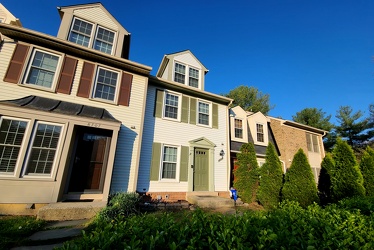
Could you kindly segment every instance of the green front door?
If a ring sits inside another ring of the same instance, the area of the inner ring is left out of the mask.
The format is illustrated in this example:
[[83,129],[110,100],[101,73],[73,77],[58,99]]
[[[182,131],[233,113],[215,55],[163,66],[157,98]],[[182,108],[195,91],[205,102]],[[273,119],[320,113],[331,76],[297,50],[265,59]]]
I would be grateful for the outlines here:
[[194,191],[209,191],[209,150],[207,149],[195,148],[194,159]]

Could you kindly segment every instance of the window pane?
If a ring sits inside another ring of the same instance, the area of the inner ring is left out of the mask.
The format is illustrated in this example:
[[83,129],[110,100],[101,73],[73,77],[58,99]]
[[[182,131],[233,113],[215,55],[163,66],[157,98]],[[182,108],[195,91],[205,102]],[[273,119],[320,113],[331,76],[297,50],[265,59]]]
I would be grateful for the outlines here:
[[99,26],[95,41],[94,45],[94,49],[101,51],[105,53],[110,54],[112,53],[112,50],[114,38],[114,32],[104,29],[100,27]]
[[260,142],[264,142],[264,138],[263,125],[261,124],[256,124],[257,134],[257,141]]
[[74,23],[69,36],[69,41],[88,47],[92,30],[93,25],[89,23],[78,19],[74,19]]
[[209,104],[200,102],[199,101],[198,106],[199,117],[198,122],[199,124],[208,125],[209,125]]
[[238,138],[243,138],[243,131],[242,124],[242,120],[237,119],[236,118],[234,123],[235,128],[234,126],[235,130],[235,137]]
[[178,106],[179,96],[170,94],[171,93],[166,93],[165,103],[165,107],[164,116],[168,118],[178,119]]
[[114,101],[115,97],[116,88],[118,77],[118,73],[116,72],[111,71],[103,69],[104,68],[99,68],[98,75],[97,74],[95,93],[94,97],[107,100]]
[[194,68],[189,68],[189,86],[196,87],[198,87],[199,79],[199,70],[193,69]]
[[33,144],[31,150],[27,167],[25,174],[51,174],[52,170],[59,139],[61,131],[61,126],[55,125],[45,124],[39,123],[35,132]]
[[165,146],[164,149],[163,157],[162,170],[162,178],[170,179],[174,179],[176,178],[176,174],[177,154],[177,148],[175,147]]
[[20,149],[25,132],[27,124],[27,122],[23,121],[14,120],[6,119],[2,119],[0,127],[0,173],[13,173],[15,169]]
[[59,57],[51,54],[39,51],[35,51],[30,68],[26,83],[51,88],[53,83],[54,76],[57,68]]
[[176,82],[183,83],[184,85],[185,81],[185,67],[186,69],[185,65],[184,65],[177,63],[175,65],[175,72],[174,81]]

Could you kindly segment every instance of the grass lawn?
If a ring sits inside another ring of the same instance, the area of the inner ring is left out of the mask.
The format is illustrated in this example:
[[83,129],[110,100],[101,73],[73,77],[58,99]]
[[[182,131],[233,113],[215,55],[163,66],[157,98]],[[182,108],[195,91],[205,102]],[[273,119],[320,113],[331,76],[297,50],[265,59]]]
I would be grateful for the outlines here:
[[34,217],[30,216],[0,216],[0,249],[8,249],[12,247],[21,246],[26,240],[27,242],[27,237],[40,230],[47,223],[44,221],[38,220]]

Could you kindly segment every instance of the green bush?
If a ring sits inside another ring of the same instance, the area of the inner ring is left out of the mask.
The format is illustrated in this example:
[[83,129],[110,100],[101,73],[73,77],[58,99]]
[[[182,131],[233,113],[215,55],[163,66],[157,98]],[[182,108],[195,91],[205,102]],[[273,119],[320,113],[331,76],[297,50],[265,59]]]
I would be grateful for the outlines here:
[[277,206],[280,200],[280,194],[282,186],[283,179],[283,175],[282,166],[273,144],[269,142],[266,152],[265,160],[265,164],[260,168],[260,185],[257,196],[260,204],[267,208],[273,208]]
[[140,215],[125,218],[119,217],[111,223],[101,222],[90,232],[85,232],[82,238],[72,242],[65,243],[62,249],[208,249],[374,249],[374,233],[373,216],[367,216],[362,214],[357,210],[348,211],[336,205],[330,205],[323,209],[315,204],[304,209],[296,202],[282,202],[277,210],[257,212],[244,212],[243,214],[225,215],[213,213],[206,213],[200,210],[175,213],[161,213]]
[[367,196],[374,196],[374,150],[368,146],[362,156],[361,161],[359,166],[364,180],[364,186],[366,193]]
[[282,199],[284,200],[297,201],[302,207],[306,207],[314,203],[314,202],[318,202],[317,189],[312,172],[311,167],[305,154],[301,148],[295,155],[292,162],[290,167],[285,176],[285,181],[282,190]]
[[235,179],[234,180],[234,186],[237,191],[239,196],[243,202],[247,202],[249,203],[255,201],[258,188],[258,165],[255,151],[253,143],[247,143],[242,145],[240,150],[241,152],[237,154],[237,163],[238,167],[234,172]]
[[139,194],[135,193],[134,193],[117,192],[110,196],[109,199],[107,207],[106,207],[99,212],[97,216],[99,220],[110,221],[118,217],[118,216],[122,216],[126,217],[140,213],[139,212],[139,204],[140,198]]
[[374,197],[372,196],[370,197],[359,197],[347,198],[342,200],[338,202],[338,206],[343,209],[352,211],[354,210],[358,210],[363,214],[370,216],[373,213],[374,209]]
[[324,158],[321,164],[321,169],[319,177],[318,186],[318,195],[320,200],[320,204],[322,205],[326,205],[330,203],[331,203],[332,199],[331,198],[331,172],[334,168],[334,164],[330,154],[327,154]]
[[357,196],[362,196],[366,193],[363,184],[363,178],[352,149],[346,142],[338,138],[335,146],[333,150],[332,155],[334,163],[334,168],[331,172],[331,185],[332,199],[336,202],[344,198],[352,197]]

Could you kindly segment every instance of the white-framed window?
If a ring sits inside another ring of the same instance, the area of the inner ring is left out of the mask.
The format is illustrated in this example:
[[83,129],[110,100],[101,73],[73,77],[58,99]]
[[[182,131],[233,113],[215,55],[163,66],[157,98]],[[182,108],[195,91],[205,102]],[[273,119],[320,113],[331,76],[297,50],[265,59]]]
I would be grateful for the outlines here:
[[76,17],[74,17],[72,26],[71,27],[69,35],[68,40],[72,42],[83,46],[92,48],[99,51],[109,54],[113,54],[113,49],[116,36],[116,32],[110,30],[101,26],[81,19]]
[[319,149],[318,136],[310,133],[306,133],[306,135],[308,151],[318,153],[321,151]]
[[25,135],[28,125],[28,121],[16,118],[0,117],[0,174],[14,174],[15,170],[16,169],[20,151],[23,144]]
[[234,134],[235,138],[238,138],[243,139],[243,121],[240,119],[236,119],[235,117],[234,122]]
[[185,84],[189,86],[198,88],[199,87],[200,77],[200,70],[184,64],[177,62],[175,62],[174,67],[174,81],[180,83]]
[[203,125],[209,126],[210,124],[210,104],[205,102],[199,101],[198,102],[198,124]]
[[71,28],[68,40],[74,43],[87,47],[89,47],[93,28],[93,24],[86,21],[84,21],[75,17],[73,20],[73,24]]
[[57,72],[59,67],[60,61],[60,55],[55,54],[35,48],[32,53],[29,62],[25,76],[26,76],[23,83],[27,85],[31,85],[49,89],[53,89],[57,80]]
[[257,123],[256,124],[256,130],[257,138],[257,142],[264,142],[264,128],[263,124]]
[[97,30],[93,47],[94,49],[108,54],[112,54],[115,36],[115,32],[109,30],[99,26],[97,29]]
[[178,164],[178,155],[179,149],[177,146],[169,145],[163,145],[162,156],[161,169],[160,174],[161,172],[161,181],[162,179],[173,180],[177,180]]
[[179,120],[180,118],[180,99],[181,101],[180,95],[175,94],[167,91],[165,91],[164,106],[164,118],[167,118],[175,120]]
[[115,71],[105,68],[99,66],[97,69],[93,93],[93,98],[96,98],[108,101],[114,102],[115,100],[119,78],[119,72]]
[[28,152],[26,167],[24,168],[23,175],[31,176],[34,175],[51,176],[53,169],[55,163],[56,155],[62,132],[63,126],[51,123],[41,122],[39,121],[35,123],[33,135],[30,144]]

